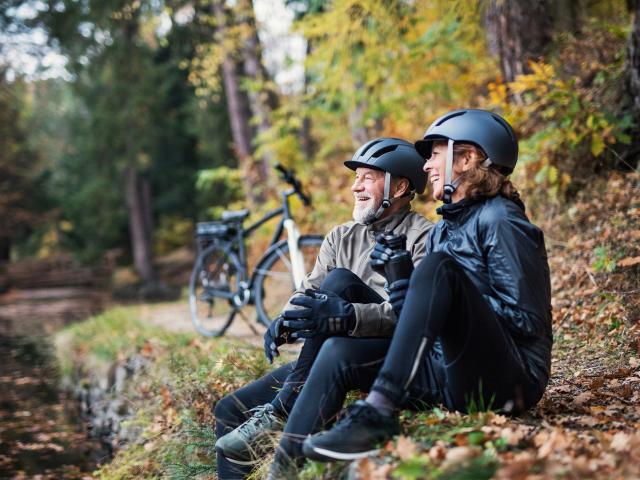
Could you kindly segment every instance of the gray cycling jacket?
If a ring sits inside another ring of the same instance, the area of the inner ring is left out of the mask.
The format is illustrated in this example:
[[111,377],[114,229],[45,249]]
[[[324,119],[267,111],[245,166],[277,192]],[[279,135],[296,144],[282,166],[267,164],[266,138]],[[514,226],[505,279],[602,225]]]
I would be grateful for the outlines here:
[[[330,271],[336,268],[347,268],[381,296],[387,300],[388,296],[384,289],[385,278],[370,267],[369,256],[374,247],[377,234],[384,231],[392,231],[397,234],[405,234],[407,238],[407,250],[411,252],[415,265],[424,257],[426,235],[433,224],[420,215],[410,210],[409,204],[391,216],[366,225],[351,221],[334,227],[324,239],[313,270],[307,275],[294,295],[302,294],[306,288],[317,289]],[[359,337],[372,336],[391,336],[398,320],[390,304],[386,301],[381,304],[354,304],[356,316],[356,326],[348,335]],[[299,308],[288,303],[284,310]]]

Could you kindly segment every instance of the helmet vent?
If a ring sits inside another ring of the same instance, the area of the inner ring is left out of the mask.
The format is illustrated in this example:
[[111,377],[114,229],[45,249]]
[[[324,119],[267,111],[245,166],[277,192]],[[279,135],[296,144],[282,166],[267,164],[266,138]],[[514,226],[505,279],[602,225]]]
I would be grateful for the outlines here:
[[378,150],[372,155],[375,159],[376,158],[380,157],[385,154],[396,150],[398,146],[396,145],[392,145],[385,147]]
[[492,115],[493,120],[497,122],[506,132],[509,137],[513,139],[513,135],[509,128],[506,126],[504,120],[501,119],[496,117],[495,115]]
[[435,126],[439,126],[446,122],[447,121],[458,116],[465,115],[463,114],[468,113],[465,110],[456,112],[442,118],[439,122],[435,124]]

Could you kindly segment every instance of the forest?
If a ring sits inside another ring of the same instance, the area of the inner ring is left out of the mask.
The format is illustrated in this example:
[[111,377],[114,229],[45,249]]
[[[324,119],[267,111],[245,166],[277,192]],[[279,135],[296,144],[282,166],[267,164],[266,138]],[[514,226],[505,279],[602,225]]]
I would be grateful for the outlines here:
[[[481,108],[501,114],[513,125],[520,144],[519,163],[511,178],[520,191],[530,219],[545,231],[552,276],[554,336],[553,378],[541,404],[525,419],[510,419],[492,411],[467,415],[441,410],[403,416],[404,433],[379,459],[332,467],[308,462],[299,478],[507,478],[638,478],[640,461],[640,301],[640,2],[633,0],[1,0],[0,9],[0,293],[7,296],[37,280],[45,264],[65,258],[77,268],[102,269],[101,287],[109,291],[108,310],[47,336],[62,376],[86,378],[139,357],[144,367],[131,370],[122,389],[130,404],[121,426],[108,434],[109,461],[98,461],[97,478],[215,478],[211,406],[224,395],[267,370],[260,342],[240,336],[214,340],[198,337],[188,324],[178,331],[163,328],[188,310],[185,296],[197,222],[219,219],[223,211],[248,208],[253,221],[279,205],[282,183],[273,167],[278,163],[295,171],[314,202],[310,207],[295,199],[291,204],[302,231],[323,233],[351,218],[353,174],[342,166],[364,142],[382,135],[416,141],[436,117],[455,108]],[[252,262],[264,252],[272,231],[260,228],[248,254]],[[413,203],[416,210],[435,222],[437,203],[426,193]],[[7,301],[0,299],[0,319],[9,318]],[[179,256],[183,275],[166,266]],[[22,283],[12,283],[11,271],[22,272]],[[0,470],[12,463],[2,454]],[[253,478],[264,478],[265,466]]]

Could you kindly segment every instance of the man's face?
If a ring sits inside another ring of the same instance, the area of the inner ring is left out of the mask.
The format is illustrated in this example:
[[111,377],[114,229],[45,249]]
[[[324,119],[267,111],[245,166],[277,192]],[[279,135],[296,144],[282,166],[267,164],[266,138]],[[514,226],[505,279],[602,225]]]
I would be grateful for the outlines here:
[[351,188],[354,195],[354,199],[353,220],[359,223],[367,223],[375,218],[375,214],[382,202],[384,193],[384,187],[385,173],[379,170],[361,167],[356,169],[355,180]]

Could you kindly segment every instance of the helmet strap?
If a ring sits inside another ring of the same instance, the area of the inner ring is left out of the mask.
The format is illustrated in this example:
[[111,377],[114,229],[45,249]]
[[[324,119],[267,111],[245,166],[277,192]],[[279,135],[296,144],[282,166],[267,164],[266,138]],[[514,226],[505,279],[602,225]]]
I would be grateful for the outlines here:
[[452,182],[453,166],[453,154],[454,140],[449,138],[448,144],[445,168],[445,178],[444,189],[443,202],[448,205],[452,200],[452,196],[455,192],[460,182],[460,178]]
[[389,198],[390,193],[391,181],[391,175],[389,172],[385,172],[385,179],[382,203],[375,213],[374,217],[368,224],[372,223],[380,218],[383,213],[385,209],[389,208],[392,204],[394,199]]

